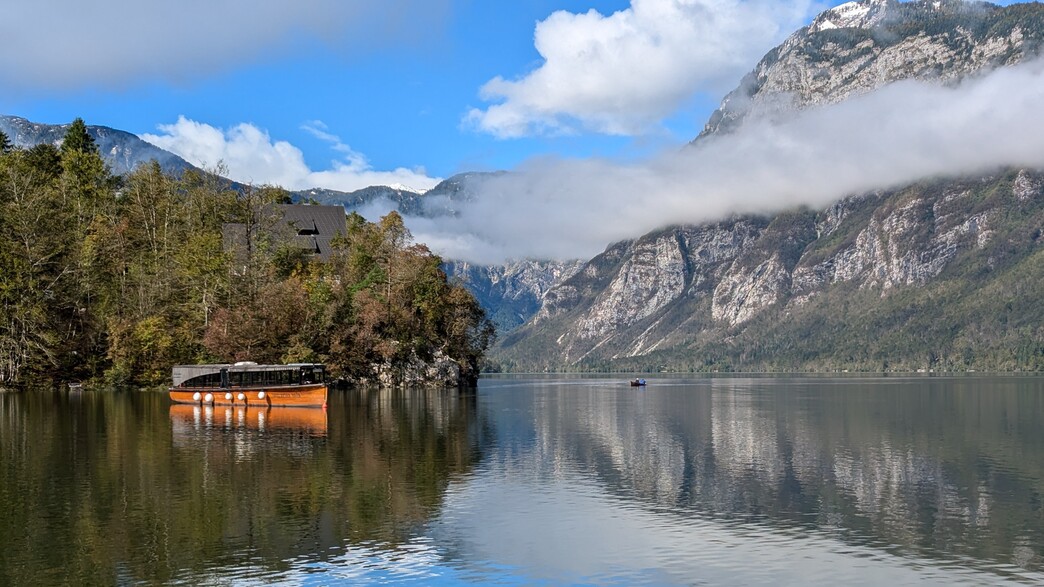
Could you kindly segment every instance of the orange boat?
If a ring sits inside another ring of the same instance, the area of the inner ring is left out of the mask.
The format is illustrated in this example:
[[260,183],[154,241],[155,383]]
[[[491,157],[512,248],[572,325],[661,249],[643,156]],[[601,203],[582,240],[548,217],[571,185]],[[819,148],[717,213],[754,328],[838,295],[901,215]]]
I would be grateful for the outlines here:
[[175,366],[173,370],[173,384],[169,391],[170,400],[179,404],[252,406],[261,407],[325,407],[327,399],[326,367],[321,364],[306,363],[282,365],[262,365],[252,362],[240,362],[233,364],[222,364]]

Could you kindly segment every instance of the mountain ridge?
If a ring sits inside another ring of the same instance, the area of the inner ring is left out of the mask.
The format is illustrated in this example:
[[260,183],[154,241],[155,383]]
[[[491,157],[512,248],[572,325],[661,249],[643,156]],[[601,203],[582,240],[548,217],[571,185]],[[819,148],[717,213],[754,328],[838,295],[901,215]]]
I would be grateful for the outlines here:
[[[565,280],[547,289],[542,306],[530,321],[500,340],[490,355],[499,368],[509,370],[621,371],[812,370],[913,371],[923,369],[988,370],[1044,369],[1044,316],[1034,292],[1044,290],[1044,256],[1041,232],[1044,221],[1041,170],[1014,167],[981,177],[928,178],[900,188],[847,196],[821,210],[795,209],[771,216],[742,216],[715,223],[669,227],[612,245]],[[1044,8],[1039,4],[1002,7],[953,1],[900,3],[892,0],[863,0],[827,10],[768,53],[726,98],[694,142],[761,120],[778,120],[800,110],[834,104],[908,78],[947,84],[992,68],[1013,65],[1038,55],[1044,36]],[[995,295],[980,300],[978,291],[990,291]]]
[[[132,171],[138,165],[155,159],[165,172],[177,174],[196,167],[179,156],[147,142],[128,132],[104,126],[87,125],[88,134],[94,139],[100,153],[114,174],[124,175]],[[13,145],[20,148],[29,148],[39,144],[60,145],[70,124],[46,124],[34,122],[22,117],[10,115],[0,115],[0,130],[7,134]]]
[[[844,4],[824,12],[769,51],[712,114],[696,141],[712,134],[732,130],[749,118],[771,118],[809,107],[836,103],[900,80],[917,79],[947,84],[992,68],[1012,65],[1039,55],[1044,39],[1044,13],[1039,4],[1015,4],[1003,7],[983,2],[973,3],[956,0],[920,0],[908,3],[891,0],[864,0]],[[844,27],[836,26],[832,18],[858,7],[862,15]]]

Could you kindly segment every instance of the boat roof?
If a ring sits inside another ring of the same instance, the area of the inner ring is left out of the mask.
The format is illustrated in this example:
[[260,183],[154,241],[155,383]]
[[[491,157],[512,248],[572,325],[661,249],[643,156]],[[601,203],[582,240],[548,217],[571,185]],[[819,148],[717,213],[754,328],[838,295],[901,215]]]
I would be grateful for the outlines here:
[[172,367],[172,373],[173,385],[176,387],[191,378],[210,374],[220,373],[222,369],[227,369],[229,373],[247,372],[283,371],[289,369],[312,368],[320,368],[325,369],[325,365],[320,363],[261,364],[250,362],[238,362],[231,364],[213,364],[179,365]]

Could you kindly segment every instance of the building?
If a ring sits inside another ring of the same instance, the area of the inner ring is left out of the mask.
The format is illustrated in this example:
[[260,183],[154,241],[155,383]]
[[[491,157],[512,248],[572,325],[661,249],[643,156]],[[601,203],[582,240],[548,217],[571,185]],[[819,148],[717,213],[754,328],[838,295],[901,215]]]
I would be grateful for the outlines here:
[[280,204],[275,207],[282,213],[282,220],[290,229],[290,236],[301,249],[321,260],[327,260],[331,252],[331,240],[338,235],[345,236],[347,229],[346,214],[343,206],[331,205],[306,205]]
[[291,242],[304,252],[307,257],[325,261],[329,259],[332,251],[331,241],[338,235],[345,235],[347,231],[346,213],[343,207],[334,205],[276,204],[266,209],[266,213],[252,226],[241,223],[232,223],[223,225],[223,238],[225,249],[232,251],[236,258],[244,262],[250,253],[250,248],[261,239],[273,238]]

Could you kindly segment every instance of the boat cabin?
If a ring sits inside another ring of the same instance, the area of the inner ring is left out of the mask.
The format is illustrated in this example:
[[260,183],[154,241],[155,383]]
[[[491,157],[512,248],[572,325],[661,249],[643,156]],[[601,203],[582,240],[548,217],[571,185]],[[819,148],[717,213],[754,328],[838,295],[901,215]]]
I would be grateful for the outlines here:
[[325,366],[321,364],[307,363],[280,365],[260,365],[249,361],[232,364],[222,364],[179,366],[173,367],[173,388],[212,389],[261,388],[288,387],[326,383]]

